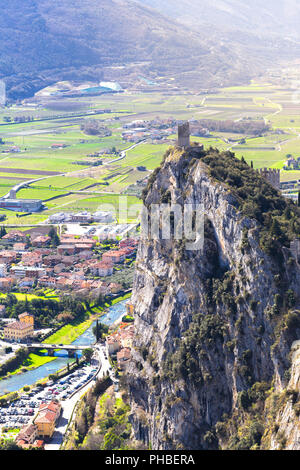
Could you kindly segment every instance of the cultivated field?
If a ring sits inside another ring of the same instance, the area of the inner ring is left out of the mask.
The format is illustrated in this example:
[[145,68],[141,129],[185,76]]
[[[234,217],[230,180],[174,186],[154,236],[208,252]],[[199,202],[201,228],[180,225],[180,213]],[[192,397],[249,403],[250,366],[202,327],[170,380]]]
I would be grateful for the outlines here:
[[[179,93],[166,95],[158,93],[126,93],[50,101],[30,100],[30,104],[25,103],[0,110],[0,136],[4,142],[0,147],[0,197],[8,193],[9,189],[22,181],[39,180],[20,190],[17,197],[42,199],[47,209],[42,213],[19,217],[11,211],[3,211],[7,217],[6,224],[17,225],[43,223],[49,215],[58,211],[97,210],[102,202],[116,204],[119,193],[130,192],[130,187],[150,174],[159,164],[164,153],[169,145],[154,143],[150,140],[127,152],[125,158],[114,162],[122,150],[131,146],[122,139],[123,125],[134,120],[146,120],[172,118],[186,120],[212,119],[218,121],[264,120],[272,129],[260,136],[230,132],[211,132],[209,137],[192,137],[192,140],[200,142],[207,148],[211,146],[234,151],[239,158],[243,157],[256,168],[269,167],[282,169],[287,155],[300,156],[300,102],[293,87],[295,69],[287,69],[283,79],[275,74],[263,78],[247,86],[226,88],[212,94]],[[84,119],[98,119],[112,134],[107,137],[86,134],[80,129]],[[282,171],[281,181],[300,179],[300,171]],[[105,154],[95,158],[90,156],[105,149]],[[30,122],[13,122],[25,116]],[[172,135],[168,137],[171,145],[177,137]],[[92,166],[97,159],[102,161],[101,166]],[[135,196],[130,203],[142,203]],[[146,167],[146,171],[139,171],[138,166]]]

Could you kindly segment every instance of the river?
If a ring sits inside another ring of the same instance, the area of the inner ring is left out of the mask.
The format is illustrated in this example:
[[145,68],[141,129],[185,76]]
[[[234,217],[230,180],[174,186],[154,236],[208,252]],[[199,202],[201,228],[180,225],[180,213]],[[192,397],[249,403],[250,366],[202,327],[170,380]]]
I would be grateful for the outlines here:
[[[66,351],[62,351],[56,352],[57,359],[43,365],[31,371],[26,372],[22,374],[13,376],[5,380],[0,380],[0,396],[10,392],[16,391],[22,388],[26,385],[32,385],[37,381],[47,376],[56,372],[65,366],[68,362],[72,362],[75,360],[67,357]],[[111,325],[127,312],[125,305],[128,301],[128,299],[119,302],[109,308],[108,313],[101,317],[99,321],[107,325]],[[72,344],[81,345],[92,344],[95,340],[92,330],[96,323],[96,320],[82,335],[75,340]]]

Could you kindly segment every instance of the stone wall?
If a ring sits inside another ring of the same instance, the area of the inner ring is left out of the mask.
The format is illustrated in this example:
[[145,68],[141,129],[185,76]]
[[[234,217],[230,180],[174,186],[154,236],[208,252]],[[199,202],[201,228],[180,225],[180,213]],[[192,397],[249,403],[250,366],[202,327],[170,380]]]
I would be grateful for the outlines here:
[[187,122],[183,124],[178,126],[178,146],[184,148],[188,148],[190,145],[190,129],[189,122]]

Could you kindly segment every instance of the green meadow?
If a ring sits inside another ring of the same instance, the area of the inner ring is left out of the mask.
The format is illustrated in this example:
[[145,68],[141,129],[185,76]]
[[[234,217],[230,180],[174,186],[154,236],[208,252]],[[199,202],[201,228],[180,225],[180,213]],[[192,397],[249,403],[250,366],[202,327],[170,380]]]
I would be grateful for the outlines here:
[[[43,213],[26,215],[20,219],[15,212],[3,210],[7,217],[6,223],[16,225],[42,223],[52,214],[58,211],[96,210],[104,203],[117,205],[118,194],[126,192],[127,188],[148,176],[159,165],[169,143],[155,144],[150,140],[127,152],[125,159],[114,162],[112,156],[90,157],[90,155],[105,149],[116,148],[119,152],[131,146],[122,139],[123,124],[140,119],[148,120],[171,117],[184,120],[204,119],[240,121],[244,119],[263,120],[269,124],[271,130],[260,136],[230,132],[214,132],[208,137],[192,137],[192,140],[203,144],[205,148],[214,147],[235,152],[238,158],[244,157],[247,162],[252,162],[255,168],[269,167],[282,169],[287,155],[300,156],[300,104],[295,100],[293,89],[289,85],[289,76],[285,77],[286,82],[284,86],[275,78],[266,76],[245,86],[223,88],[210,95],[188,92],[165,95],[156,91],[152,93],[127,93],[70,99],[63,102],[46,102],[44,107],[30,107],[15,105],[0,111],[0,135],[5,143],[0,146],[0,198],[21,181],[40,179],[17,193],[19,198],[36,198],[45,201],[46,209]],[[81,124],[86,119],[97,119],[111,130],[112,135],[107,137],[86,135],[81,130]],[[30,122],[6,125],[3,118],[8,115],[12,118],[24,115],[32,116],[34,120]],[[282,171],[282,181],[300,178],[300,171]],[[99,166],[87,166],[87,159],[94,163],[99,157],[103,164]],[[21,148],[19,153],[2,153],[13,146]],[[53,149],[52,144],[64,144],[65,148]],[[176,141],[176,135],[168,137],[171,145]],[[134,198],[129,204],[140,204],[141,200]],[[100,109],[111,109],[110,113],[101,113]],[[145,167],[146,171],[137,170],[139,166]]]

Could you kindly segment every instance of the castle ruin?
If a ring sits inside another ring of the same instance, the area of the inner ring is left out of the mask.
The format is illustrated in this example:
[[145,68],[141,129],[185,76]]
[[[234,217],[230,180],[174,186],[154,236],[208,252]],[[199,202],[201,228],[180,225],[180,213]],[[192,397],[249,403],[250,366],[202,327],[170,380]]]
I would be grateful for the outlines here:
[[265,168],[257,170],[259,174],[267,180],[275,189],[280,190],[280,170],[276,169],[272,169]]
[[190,147],[190,127],[189,122],[186,122],[178,126],[178,146],[183,148],[185,149],[189,147]]

